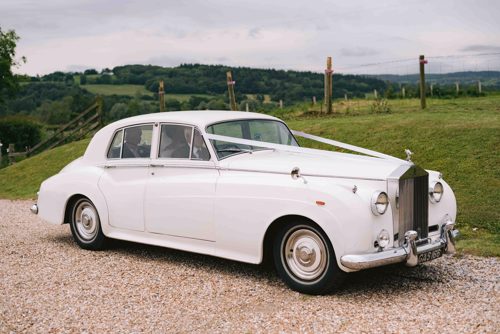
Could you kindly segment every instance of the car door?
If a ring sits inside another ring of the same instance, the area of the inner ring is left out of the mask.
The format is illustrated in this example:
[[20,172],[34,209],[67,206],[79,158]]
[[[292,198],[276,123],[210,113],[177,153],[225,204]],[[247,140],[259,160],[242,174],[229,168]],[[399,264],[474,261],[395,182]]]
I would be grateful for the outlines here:
[[153,124],[142,124],[119,129],[115,133],[107,154],[108,159],[104,167],[104,171],[99,181],[99,187],[105,197],[108,208],[109,220],[109,224],[113,227],[137,231],[144,231],[144,192],[149,174],[148,170],[151,162],[151,147],[153,131]]
[[219,173],[214,162],[211,157],[200,131],[193,126],[180,124],[161,124],[157,157],[152,160],[150,175],[146,188],[144,205],[145,211],[146,230],[151,233],[208,241],[215,241],[215,234],[213,216],[216,183]]

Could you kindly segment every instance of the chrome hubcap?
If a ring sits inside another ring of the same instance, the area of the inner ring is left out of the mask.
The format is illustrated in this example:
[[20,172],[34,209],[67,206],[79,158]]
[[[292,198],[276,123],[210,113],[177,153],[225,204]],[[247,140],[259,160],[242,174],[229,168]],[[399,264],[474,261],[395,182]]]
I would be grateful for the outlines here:
[[93,206],[87,201],[81,201],[77,206],[74,212],[74,219],[76,223],[76,228],[78,233],[81,238],[88,241],[93,239],[97,234],[99,221],[98,216]]
[[313,231],[308,229],[299,229],[290,234],[286,239],[284,251],[286,264],[293,275],[303,280],[315,280],[323,274],[327,266],[327,260],[328,254],[324,243],[320,236]]

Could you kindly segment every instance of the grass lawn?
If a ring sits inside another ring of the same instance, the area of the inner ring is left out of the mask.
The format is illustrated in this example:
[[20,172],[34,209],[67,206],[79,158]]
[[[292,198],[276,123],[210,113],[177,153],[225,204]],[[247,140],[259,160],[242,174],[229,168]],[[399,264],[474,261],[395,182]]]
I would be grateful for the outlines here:
[[[339,103],[334,106],[337,113],[331,116],[313,116],[303,111],[306,107],[285,110],[287,122],[291,128],[334,139],[404,158],[404,149],[409,148],[414,152],[413,161],[426,169],[442,171],[445,179],[454,190],[458,203],[458,227],[464,235],[457,245],[462,252],[480,255],[500,256],[500,95],[481,98],[468,98],[445,100],[428,100],[428,107],[425,111],[419,110],[419,100],[389,101],[390,113],[375,114],[371,112],[372,101],[362,100],[350,102],[360,107],[349,109]],[[33,198],[42,180],[57,172],[70,161],[83,154],[88,140],[69,144],[41,154],[0,170],[0,198]],[[304,143],[308,146],[321,147],[308,143]]]

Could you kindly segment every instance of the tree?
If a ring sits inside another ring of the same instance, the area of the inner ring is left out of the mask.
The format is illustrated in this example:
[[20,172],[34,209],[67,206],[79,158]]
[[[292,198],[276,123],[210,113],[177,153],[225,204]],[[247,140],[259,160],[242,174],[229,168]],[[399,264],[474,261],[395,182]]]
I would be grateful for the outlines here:
[[[7,96],[12,96],[16,92],[19,86],[17,78],[12,72],[12,68],[19,65],[19,62],[15,58],[15,50],[19,37],[14,30],[8,30],[7,32],[3,32],[0,26],[0,104],[2,104]],[[21,57],[21,62],[26,62],[26,57]]]
[[81,74],[83,75],[80,75],[80,85],[86,85],[87,83],[87,78],[85,74]]

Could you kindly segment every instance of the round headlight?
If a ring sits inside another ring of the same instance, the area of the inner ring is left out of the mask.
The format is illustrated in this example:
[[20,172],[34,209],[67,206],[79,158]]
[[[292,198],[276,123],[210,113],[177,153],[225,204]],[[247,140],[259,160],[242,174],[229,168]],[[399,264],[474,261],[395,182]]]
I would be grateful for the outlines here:
[[385,192],[377,191],[372,195],[371,211],[372,209],[373,214],[377,215],[381,215],[385,213],[387,209],[389,202],[388,196]]
[[444,188],[441,182],[434,182],[430,185],[429,190],[429,197],[431,202],[434,203],[438,203],[442,199],[443,191],[444,193]]
[[377,235],[377,240],[379,247],[384,248],[386,248],[389,244],[390,240],[390,236],[388,231],[384,229],[379,233],[378,237]]

